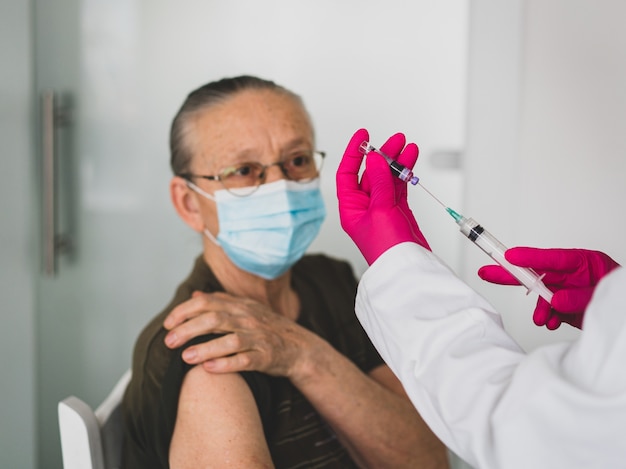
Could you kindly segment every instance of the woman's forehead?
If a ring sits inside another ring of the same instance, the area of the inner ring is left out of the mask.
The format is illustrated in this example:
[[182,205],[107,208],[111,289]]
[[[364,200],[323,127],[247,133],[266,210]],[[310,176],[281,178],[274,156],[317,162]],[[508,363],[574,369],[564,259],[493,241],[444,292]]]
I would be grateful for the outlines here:
[[286,93],[270,90],[243,90],[211,106],[200,112],[200,119],[204,121],[207,127],[223,128],[230,127],[255,128],[260,126],[264,128],[283,125],[293,126],[300,125],[310,128],[310,119],[301,102],[296,98]]
[[245,90],[236,94],[221,102],[199,112],[195,117],[189,135],[194,142],[194,154],[209,163],[216,159],[222,160],[226,154],[238,159],[257,156],[262,153],[283,152],[301,149],[313,149],[313,131],[308,114],[297,99],[287,94],[268,90]]

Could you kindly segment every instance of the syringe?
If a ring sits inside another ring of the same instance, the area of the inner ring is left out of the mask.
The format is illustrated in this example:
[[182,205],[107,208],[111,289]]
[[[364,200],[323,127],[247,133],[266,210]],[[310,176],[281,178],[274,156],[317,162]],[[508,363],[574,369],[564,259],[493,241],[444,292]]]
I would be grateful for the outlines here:
[[[530,268],[525,268],[514,265],[507,261],[504,255],[507,248],[490,233],[472,218],[467,218],[448,207],[444,204],[420,183],[420,186],[448,212],[459,226],[462,233],[496,262],[505,269],[523,285],[527,288],[527,294],[533,291],[550,303],[553,294],[542,281],[542,277]],[[411,170],[391,158],[365,141],[360,146],[360,150],[365,154],[373,151],[385,158],[395,176],[404,181],[415,185],[419,183],[419,177],[415,176]]]

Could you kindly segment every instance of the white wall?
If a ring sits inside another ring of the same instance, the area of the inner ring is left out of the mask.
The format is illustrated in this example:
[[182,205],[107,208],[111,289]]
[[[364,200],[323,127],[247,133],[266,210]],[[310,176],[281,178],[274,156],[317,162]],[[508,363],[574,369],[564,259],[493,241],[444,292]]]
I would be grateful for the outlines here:
[[32,175],[32,112],[31,89],[32,85],[30,3],[22,0],[3,0],[0,4],[0,151],[0,233],[0,322],[3,326],[0,347],[0,467],[26,469],[35,468],[35,354],[34,350],[35,320],[35,254],[33,250],[36,240],[33,229],[35,215],[32,211],[36,188]]
[[[621,182],[626,169],[626,31],[621,25],[626,15],[626,4],[618,0],[536,0],[501,2],[497,0],[473,0],[472,5],[468,130],[468,151],[466,163],[466,195],[467,213],[479,220],[508,246],[527,245],[542,247],[578,247],[605,251],[620,263],[626,262],[626,250],[622,241],[626,223],[619,213],[621,201],[626,200],[626,186]],[[574,338],[578,333],[567,325],[552,333],[535,327],[529,318],[535,301],[515,289],[487,285],[477,279],[475,271],[487,259],[482,252],[470,246],[465,249],[464,277],[486,296],[503,312],[506,326],[524,347],[531,349],[541,344]]]

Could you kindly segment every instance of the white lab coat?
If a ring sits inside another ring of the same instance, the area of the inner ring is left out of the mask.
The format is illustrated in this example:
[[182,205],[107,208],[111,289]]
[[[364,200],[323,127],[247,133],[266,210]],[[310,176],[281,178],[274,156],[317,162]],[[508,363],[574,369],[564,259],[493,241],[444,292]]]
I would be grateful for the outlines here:
[[609,469],[626,467],[626,268],[619,268],[605,277],[597,288],[586,313],[583,331],[575,341],[544,346],[526,354],[504,330],[500,316],[487,301],[463,282],[434,255],[416,244],[404,243],[387,250],[365,273],[359,285],[356,303],[357,316],[380,353],[402,382],[414,405],[437,436],[453,451],[470,464],[480,469],[596,468]]

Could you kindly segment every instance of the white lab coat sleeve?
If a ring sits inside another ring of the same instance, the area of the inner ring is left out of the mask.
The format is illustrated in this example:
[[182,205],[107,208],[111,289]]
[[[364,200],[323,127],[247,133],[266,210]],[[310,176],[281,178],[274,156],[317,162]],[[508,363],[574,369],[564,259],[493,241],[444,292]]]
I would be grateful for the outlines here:
[[585,322],[585,331],[575,343],[560,343],[542,347],[527,355],[503,329],[500,316],[488,302],[463,282],[432,253],[413,243],[403,243],[388,250],[366,271],[360,282],[356,300],[356,313],[361,323],[383,358],[402,382],[413,403],[433,431],[453,451],[476,468],[541,468],[626,467],[626,447],[618,436],[626,434],[626,375],[621,364],[626,357],[625,308],[622,299],[626,281],[625,274],[595,293],[606,295],[591,304]]

